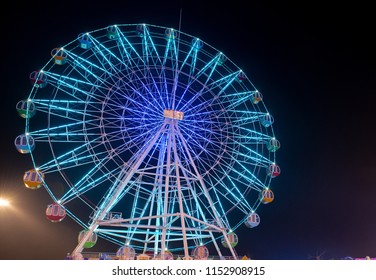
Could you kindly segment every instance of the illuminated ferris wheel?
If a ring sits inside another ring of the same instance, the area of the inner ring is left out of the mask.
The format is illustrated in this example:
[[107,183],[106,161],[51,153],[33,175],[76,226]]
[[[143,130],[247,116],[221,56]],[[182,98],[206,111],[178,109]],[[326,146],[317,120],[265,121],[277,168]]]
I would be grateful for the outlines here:
[[[31,155],[33,166],[24,173],[24,184],[31,189],[45,188],[53,200],[46,210],[47,218],[58,223],[67,215],[83,227],[72,254],[74,258],[80,258],[84,252],[95,245],[99,236],[120,246],[116,256],[127,259],[148,255],[154,258],[169,259],[175,254],[182,254],[184,259],[205,259],[210,255],[238,257],[234,248],[238,242],[236,231],[239,226],[256,227],[261,220],[257,212],[259,205],[271,202],[274,197],[271,187],[272,180],[281,173],[276,161],[276,152],[280,145],[273,132],[273,118],[266,108],[262,95],[243,72],[224,54],[200,39],[171,28],[142,24],[121,24],[83,33],[70,43],[52,50],[50,59],[43,68],[30,73],[32,88],[27,99],[17,102],[17,111],[25,120],[25,131],[15,139],[15,145],[19,152]],[[213,251],[209,253],[209,243]]]

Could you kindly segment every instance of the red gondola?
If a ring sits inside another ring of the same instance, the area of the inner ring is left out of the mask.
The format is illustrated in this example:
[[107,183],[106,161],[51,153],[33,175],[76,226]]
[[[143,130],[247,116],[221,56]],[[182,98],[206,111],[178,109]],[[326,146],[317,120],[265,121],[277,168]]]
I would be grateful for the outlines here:
[[66,216],[66,212],[65,208],[61,205],[57,203],[49,204],[46,210],[46,217],[52,222],[58,222],[62,221],[65,217]]

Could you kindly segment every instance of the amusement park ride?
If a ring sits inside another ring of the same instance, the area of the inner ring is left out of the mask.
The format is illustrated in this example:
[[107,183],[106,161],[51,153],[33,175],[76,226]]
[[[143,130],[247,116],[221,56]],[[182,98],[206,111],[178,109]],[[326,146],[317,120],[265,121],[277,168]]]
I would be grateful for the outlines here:
[[[235,231],[242,226],[253,228],[260,224],[258,206],[274,201],[271,182],[281,173],[276,161],[276,151],[281,147],[273,132],[273,118],[266,108],[263,97],[243,71],[224,54],[200,39],[174,29],[146,24],[121,24],[107,27],[81,34],[70,43],[52,50],[50,59],[43,68],[32,72],[29,76],[32,86],[27,98],[18,102],[16,108],[20,116],[25,119],[25,131],[14,140],[18,152],[31,155],[32,167],[24,173],[23,181],[26,187],[33,190],[44,188],[51,197],[51,204],[47,206],[46,217],[53,222],[61,222],[67,215],[82,226],[77,245],[71,253],[73,259],[85,259],[100,238],[118,245],[115,259],[173,259],[180,255],[184,259],[207,259],[212,257],[238,259],[235,247],[239,241]],[[58,185],[65,184],[64,193]]]

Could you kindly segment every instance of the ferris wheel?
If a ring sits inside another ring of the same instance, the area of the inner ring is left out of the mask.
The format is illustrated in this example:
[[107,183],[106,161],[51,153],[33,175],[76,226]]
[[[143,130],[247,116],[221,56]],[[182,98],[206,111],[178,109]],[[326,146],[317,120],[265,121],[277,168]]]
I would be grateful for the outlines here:
[[46,210],[47,218],[54,222],[62,221],[67,215],[82,226],[77,245],[72,252],[73,258],[80,258],[84,252],[94,246],[100,237],[119,246],[118,257],[133,259],[136,255],[165,259],[173,258],[173,254],[182,254],[185,259],[204,259],[211,255],[237,257],[235,247],[239,241],[235,231],[242,226],[253,228],[259,224],[258,206],[273,201],[274,195],[271,189],[272,180],[281,173],[276,161],[276,151],[281,147],[273,131],[274,119],[265,106],[263,97],[243,71],[224,54],[200,39],[175,29],[146,24],[120,24],[80,34],[68,44],[54,48],[48,61],[43,68],[32,72],[29,77],[32,85],[28,98],[17,102],[17,112],[25,119],[25,131],[14,139],[18,151],[31,156],[33,166],[25,172],[23,180],[27,188],[34,189],[44,188],[52,198]]

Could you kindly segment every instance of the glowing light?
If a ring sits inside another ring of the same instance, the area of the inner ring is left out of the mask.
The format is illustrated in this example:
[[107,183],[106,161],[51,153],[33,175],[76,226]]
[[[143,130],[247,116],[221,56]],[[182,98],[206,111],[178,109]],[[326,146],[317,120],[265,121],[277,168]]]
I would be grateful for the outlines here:
[[1,198],[0,199],[0,207],[6,207],[10,205],[10,203],[7,199]]

